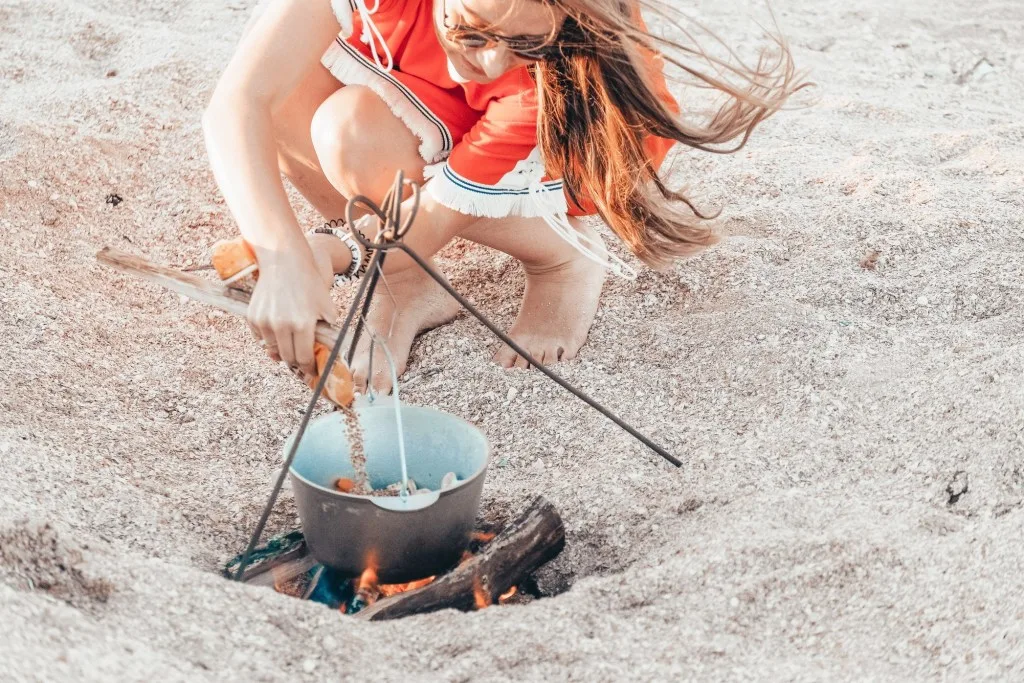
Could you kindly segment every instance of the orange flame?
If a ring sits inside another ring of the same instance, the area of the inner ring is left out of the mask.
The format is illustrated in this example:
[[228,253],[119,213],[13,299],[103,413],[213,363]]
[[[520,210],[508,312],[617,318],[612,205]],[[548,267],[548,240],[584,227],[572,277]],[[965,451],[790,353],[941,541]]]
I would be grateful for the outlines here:
[[376,588],[378,581],[377,568],[379,564],[376,551],[371,549],[367,553],[364,558],[364,564],[365,568],[357,584],[357,589],[364,589]]
[[[366,558],[366,568],[355,583],[355,594],[365,607],[382,598],[389,598],[404,592],[420,589],[435,581],[436,575],[405,583],[387,584],[380,584],[375,553],[371,552]],[[272,571],[274,589],[278,592],[296,597],[302,597],[302,587],[298,581],[298,576],[275,567]],[[484,609],[495,603],[489,591],[484,587],[485,578],[475,574],[473,581],[474,604],[477,610]],[[485,544],[494,538],[495,533],[476,531],[472,533],[473,540]],[[517,586],[512,586],[499,597],[497,604],[503,604],[518,593]],[[465,550],[459,564],[463,565],[476,557],[472,552]],[[343,604],[340,608],[340,612],[347,613],[347,606]]]
[[434,581],[435,575],[410,582],[391,584],[380,584],[376,568],[373,564],[369,564],[361,575],[356,585],[356,595],[367,605],[372,604],[381,598],[387,598],[405,592],[421,588]]
[[435,577],[431,576],[426,578],[406,583],[394,584],[384,584],[379,587],[381,597],[390,597],[405,592],[424,587],[434,581]]
[[490,595],[484,589],[481,580],[479,576],[474,576],[474,580],[473,589],[475,606],[478,611],[489,607],[492,603]]
[[275,591],[279,593],[285,593],[285,587],[286,581],[284,573],[280,569],[279,567],[273,567],[271,570],[271,574],[273,578],[273,586]]
[[367,605],[371,604],[377,600],[380,594],[379,589],[378,578],[375,566],[371,563],[363,572],[357,584],[356,595]]

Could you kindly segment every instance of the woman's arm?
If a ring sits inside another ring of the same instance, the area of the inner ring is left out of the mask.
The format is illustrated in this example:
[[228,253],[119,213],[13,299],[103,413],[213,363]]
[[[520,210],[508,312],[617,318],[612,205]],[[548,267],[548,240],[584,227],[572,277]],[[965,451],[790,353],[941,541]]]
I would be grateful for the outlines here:
[[313,370],[313,329],[318,319],[335,315],[329,294],[287,197],[278,169],[277,152],[272,125],[272,113],[303,79],[341,29],[328,0],[276,0],[270,3],[241,42],[217,85],[202,121],[208,153],[216,180],[245,240],[254,248],[262,271],[250,308],[250,322],[272,351],[276,349],[282,359],[309,371]]

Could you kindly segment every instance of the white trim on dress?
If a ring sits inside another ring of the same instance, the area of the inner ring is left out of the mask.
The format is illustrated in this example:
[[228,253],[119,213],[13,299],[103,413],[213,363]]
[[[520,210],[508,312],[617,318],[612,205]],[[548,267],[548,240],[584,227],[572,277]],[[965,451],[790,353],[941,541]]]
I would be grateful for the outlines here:
[[347,85],[361,85],[369,88],[379,96],[389,108],[413,133],[421,142],[419,153],[427,164],[435,164],[444,160],[449,156],[454,145],[452,134],[445,123],[438,117],[406,86],[391,74],[383,71],[352,46],[339,36],[330,46],[321,59],[321,63],[341,82]]

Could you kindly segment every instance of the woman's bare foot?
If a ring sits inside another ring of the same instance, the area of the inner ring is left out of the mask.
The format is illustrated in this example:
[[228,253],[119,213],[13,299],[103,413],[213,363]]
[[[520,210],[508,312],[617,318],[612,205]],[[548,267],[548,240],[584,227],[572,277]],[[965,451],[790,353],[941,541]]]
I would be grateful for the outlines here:
[[[377,288],[367,322],[377,336],[385,341],[395,363],[398,377],[405,372],[412,343],[418,334],[451,321],[457,316],[459,309],[458,303],[424,272],[414,266],[388,275],[386,285],[383,278]],[[352,363],[352,370],[357,391],[366,391],[370,372],[369,335],[363,333]],[[375,391],[387,394],[391,389],[390,371],[385,353],[375,345],[372,367],[372,385]]]
[[[604,267],[577,253],[567,262],[543,268],[524,265],[526,272],[526,288],[518,317],[508,335],[543,365],[574,358],[585,342],[596,314],[606,272]],[[495,361],[504,367],[528,368],[530,363],[505,344],[494,356]]]

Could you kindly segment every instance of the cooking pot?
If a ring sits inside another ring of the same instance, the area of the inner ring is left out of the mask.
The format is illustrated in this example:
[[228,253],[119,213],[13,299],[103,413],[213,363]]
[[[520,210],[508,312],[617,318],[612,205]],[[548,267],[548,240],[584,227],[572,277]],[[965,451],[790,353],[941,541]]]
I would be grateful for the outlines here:
[[[453,415],[430,408],[402,405],[400,421],[393,406],[364,404],[354,408],[362,428],[367,474],[372,488],[379,489],[402,481],[399,434],[402,425],[408,475],[420,487],[431,491],[391,497],[371,497],[342,493],[334,487],[338,477],[356,479],[343,415],[338,411],[311,420],[289,471],[302,528],[310,554],[320,562],[348,576],[358,576],[369,567],[375,568],[380,583],[402,583],[442,573],[458,562],[469,543],[474,527],[491,449],[484,435],[473,425]],[[451,471],[459,480],[452,488],[441,491],[443,477]],[[283,447],[288,453],[294,434]]]

